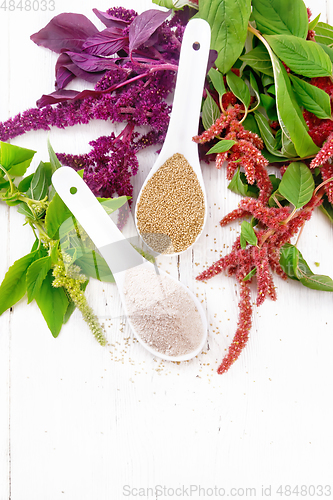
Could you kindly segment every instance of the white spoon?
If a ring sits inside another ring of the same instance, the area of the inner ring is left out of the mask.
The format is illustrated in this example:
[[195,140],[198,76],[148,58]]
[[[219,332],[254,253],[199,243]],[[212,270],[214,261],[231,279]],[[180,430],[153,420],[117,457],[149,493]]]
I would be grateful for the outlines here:
[[[135,222],[138,227],[137,214],[137,208],[143,190],[150,179],[165,162],[176,153],[182,154],[186,159],[196,174],[204,196],[205,206],[205,214],[202,229],[195,241],[199,238],[206,221],[207,211],[206,194],[198,154],[198,146],[192,139],[198,132],[198,127],[203,91],[204,82],[206,73],[210,46],[210,25],[203,19],[191,19],[187,25],[184,34],[182,43],[174,97],[172,111],[166,138],[160,153],[141,189],[137,200],[135,214]],[[168,255],[177,255],[183,252],[176,252]],[[195,243],[194,241],[186,250]]]
[[124,287],[126,270],[139,266],[162,275],[175,282],[187,292],[199,313],[202,325],[202,340],[195,350],[179,356],[170,356],[159,352],[150,346],[137,334],[129,317],[127,318],[138,341],[152,354],[163,359],[173,361],[183,361],[191,359],[201,352],[206,341],[207,333],[207,324],[205,314],[199,301],[189,289],[175,279],[159,270],[153,264],[142,257],[125,238],[95,197],[89,188],[77,173],[71,167],[61,167],[53,174],[52,182],[59,195],[91,239],[107,263],[113,275],[119,291],[120,297],[126,313],[126,302],[124,294]]

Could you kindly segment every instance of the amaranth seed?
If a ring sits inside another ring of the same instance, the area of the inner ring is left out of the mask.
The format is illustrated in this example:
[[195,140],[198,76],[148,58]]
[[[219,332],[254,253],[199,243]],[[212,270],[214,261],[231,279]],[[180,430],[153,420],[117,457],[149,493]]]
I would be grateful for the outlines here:
[[160,253],[174,253],[183,251],[193,244],[203,227],[205,211],[204,195],[197,177],[193,169],[182,154],[176,153],[166,161],[148,181],[141,194],[137,208],[137,226],[142,237],[152,249]]

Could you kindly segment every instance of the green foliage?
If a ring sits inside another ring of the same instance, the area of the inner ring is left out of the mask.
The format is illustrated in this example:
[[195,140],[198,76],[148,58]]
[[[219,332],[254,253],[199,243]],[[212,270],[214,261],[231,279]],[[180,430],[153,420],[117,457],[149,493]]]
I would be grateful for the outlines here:
[[242,61],[255,70],[261,73],[269,76],[273,76],[273,70],[272,66],[271,59],[267,50],[263,44],[259,44],[258,46],[239,57]]
[[46,212],[45,223],[45,227],[46,231],[50,238],[53,238],[57,233],[60,227],[65,220],[71,216],[71,213],[67,207],[56,192],[50,203]]
[[292,162],[288,167],[282,178],[279,188],[279,193],[293,205],[297,209],[301,208],[309,202],[313,194],[315,183],[311,171],[303,162]]
[[273,134],[268,121],[266,117],[262,114],[258,112],[254,112],[254,116],[259,129],[261,138],[262,138],[267,149],[272,155],[279,156],[284,159],[286,159],[286,155],[281,152],[278,148],[278,142],[276,138]]
[[305,39],[308,31],[308,19],[306,7],[303,0],[252,0],[253,16],[257,27],[261,33],[269,35],[293,35]]
[[259,188],[255,185],[251,185],[247,183],[246,177],[244,173],[240,171],[240,168],[238,168],[228,186],[228,189],[232,191],[245,197],[252,197],[257,198],[259,194]]
[[219,71],[214,69],[215,68],[211,68],[208,73],[208,75],[210,78],[212,82],[213,86],[218,93],[221,98],[226,92],[226,89],[224,83],[223,76]]
[[298,74],[308,77],[329,76],[332,74],[332,63],[330,59],[323,49],[319,45],[312,41],[305,40],[292,35],[266,35],[265,37],[270,46],[278,57],[293,71]]
[[16,146],[0,141],[0,165],[6,169],[13,176],[21,176],[25,173],[31,162],[33,157],[36,152],[32,150],[27,149]]
[[[57,337],[63,323],[67,321],[75,307],[73,302],[67,297],[72,285],[83,292],[88,283],[83,275],[75,274],[71,275],[71,269],[78,269],[90,276],[110,282],[115,281],[105,261],[93,249],[92,242],[84,234],[82,239],[76,222],[71,213],[53,188],[51,180],[53,172],[61,166],[49,142],[50,162],[40,162],[34,173],[27,176],[18,182],[16,178],[25,172],[35,153],[34,151],[22,148],[5,143],[1,143],[0,155],[1,159],[0,170],[0,199],[9,205],[18,204],[18,211],[25,216],[36,236],[36,240],[30,253],[19,259],[9,268],[0,286],[0,315],[15,304],[26,294],[29,303],[35,300],[53,336]],[[127,202],[128,196],[112,199],[104,198],[98,199],[109,215]],[[54,272],[59,267],[65,271],[61,282],[54,284]],[[89,317],[96,333],[97,320],[91,312]],[[62,242],[59,241],[59,228],[62,229]],[[89,308],[84,297],[85,313]],[[104,341],[101,334],[97,339]]]
[[233,145],[236,144],[236,141],[224,139],[214,145],[207,153],[207,154],[218,153],[222,153],[227,151],[230,150]]
[[241,225],[241,229],[240,242],[242,248],[245,249],[248,242],[251,245],[256,246],[258,242],[256,234],[252,226],[249,222],[245,221],[243,221]]
[[281,248],[280,257],[280,264],[285,273],[292,279],[300,281],[305,286],[309,288],[322,291],[333,292],[333,281],[330,277],[323,275],[318,275],[313,273],[299,250],[294,245],[286,244]]
[[244,277],[243,281],[247,281],[250,280],[256,273],[257,269],[256,267],[254,268]]
[[0,286],[0,315],[19,301],[25,294],[27,289],[26,278],[27,271],[34,259],[37,251],[35,251],[17,260],[8,270]]
[[230,70],[242,52],[247,35],[247,27],[251,12],[251,0],[199,0],[199,10],[198,17],[204,19],[210,24],[211,30],[211,48],[218,51],[218,56],[215,62],[218,69],[224,74]]
[[321,119],[331,119],[331,112],[330,97],[326,92],[319,88],[299,78],[294,75],[290,74],[289,76],[291,80],[297,98],[300,104],[306,109],[314,114]]
[[46,163],[40,162],[31,180],[29,188],[27,192],[27,196],[34,200],[42,200],[47,196],[49,188],[51,181],[52,172],[50,163]]
[[208,91],[207,93],[207,97],[204,102],[202,110],[202,120],[204,128],[207,130],[211,127],[216,120],[216,119],[220,117],[221,112],[218,106]]
[[320,22],[319,21],[315,28],[315,39],[317,43],[323,44],[327,46],[332,46],[333,44],[333,27],[326,23]]
[[59,335],[68,306],[69,302],[63,288],[56,288],[52,286],[53,280],[52,271],[49,271],[46,277],[43,281],[39,289],[36,293],[35,298],[39,308],[53,336],[56,337]]
[[91,277],[100,280],[100,281],[114,283],[114,278],[108,266],[103,257],[100,256],[95,250],[91,250],[86,252],[75,260],[75,264],[79,266],[84,274],[88,277]]
[[29,303],[34,299],[39,291],[42,284],[47,274],[51,268],[52,260],[50,256],[46,256],[36,260],[31,264],[27,270],[26,279],[27,294]]
[[249,108],[251,98],[249,90],[245,82],[231,71],[229,71],[226,76],[227,83],[230,89],[233,93],[244,105],[245,109]]
[[276,94],[276,104],[279,121],[283,134],[293,142],[297,154],[301,157],[315,155],[319,149],[315,144],[307,132],[307,127],[298,104],[293,93],[288,75],[282,64],[272,51],[270,51],[271,61],[272,59],[274,73]]

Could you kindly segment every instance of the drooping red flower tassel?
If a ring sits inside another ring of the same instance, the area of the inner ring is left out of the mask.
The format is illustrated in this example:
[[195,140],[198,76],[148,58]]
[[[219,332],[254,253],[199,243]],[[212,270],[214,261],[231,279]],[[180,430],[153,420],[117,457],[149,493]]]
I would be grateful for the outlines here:
[[251,296],[249,282],[241,280],[240,283],[239,318],[237,329],[235,335],[227,353],[217,371],[219,375],[225,373],[238,358],[247,343],[249,337],[249,333],[252,325],[252,313]]

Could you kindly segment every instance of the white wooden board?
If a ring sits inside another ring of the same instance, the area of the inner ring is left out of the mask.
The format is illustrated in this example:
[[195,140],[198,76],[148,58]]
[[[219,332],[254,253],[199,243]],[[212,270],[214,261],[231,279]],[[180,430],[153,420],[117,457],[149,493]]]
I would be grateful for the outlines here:
[[[0,317],[0,500],[25,500],[116,500],[124,498],[183,498],[221,497],[225,488],[225,496],[256,496],[269,496],[279,499],[278,486],[314,485],[319,499],[320,485],[333,487],[332,465],[333,453],[333,405],[331,388],[333,379],[333,295],[306,289],[294,282],[285,283],[276,277],[278,302],[268,302],[255,311],[250,342],[241,357],[227,374],[220,376],[215,372],[233,336],[237,321],[238,286],[233,279],[220,275],[206,284],[195,282],[195,276],[231,246],[239,229],[238,223],[223,229],[218,226],[219,219],[238,205],[239,197],[226,190],[225,172],[216,170],[214,165],[202,165],[209,203],[209,217],[203,234],[194,249],[177,258],[161,257],[158,262],[164,269],[177,276],[197,293],[205,306],[210,327],[207,347],[203,353],[192,361],[180,364],[164,362],[154,359],[134,340],[124,318],[115,285],[91,281],[86,296],[106,328],[108,344],[104,349],[96,343],[77,311],[57,339],[53,339],[37,307],[24,300]],[[34,45],[28,38],[57,14],[70,11],[84,13],[101,29],[101,25],[92,12],[93,7],[103,10],[120,4],[114,0],[102,3],[55,0],[55,11],[0,11],[0,121],[33,106],[39,95],[53,91],[55,55]],[[28,228],[22,228],[22,216],[2,205],[0,209],[0,281],[11,263],[30,250],[33,240]],[[319,273],[332,275],[333,228],[320,212],[306,226],[299,245],[311,267],[320,262]],[[111,131],[113,126],[100,122],[61,131],[53,129],[49,136],[55,151],[82,153],[89,150],[88,141]],[[47,132],[32,132],[11,141],[15,144],[37,150],[34,166],[47,157]],[[154,150],[140,154],[140,171],[134,180],[136,196],[155,157]],[[322,11],[322,20],[333,23],[331,2],[310,0],[314,17]],[[123,6],[141,11],[156,7],[148,0],[121,0]]]

